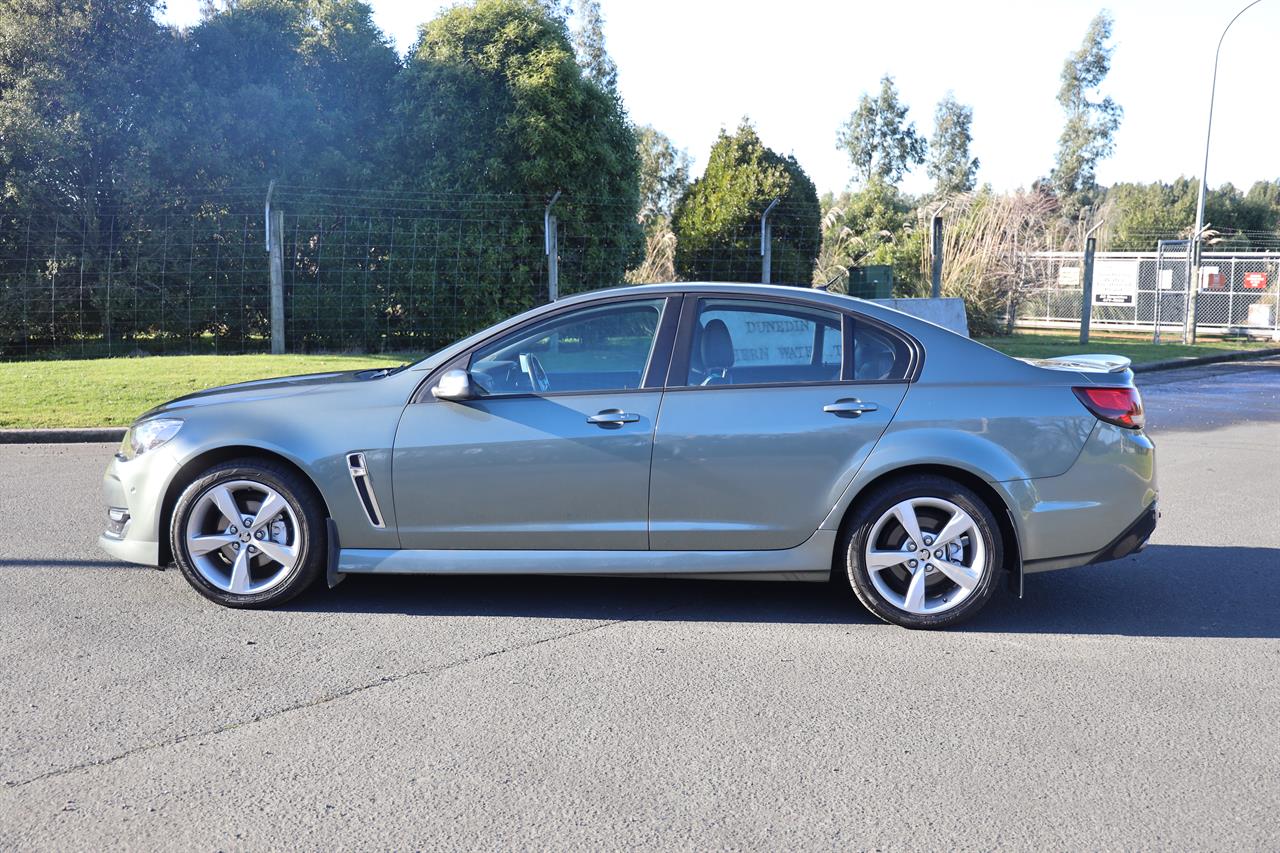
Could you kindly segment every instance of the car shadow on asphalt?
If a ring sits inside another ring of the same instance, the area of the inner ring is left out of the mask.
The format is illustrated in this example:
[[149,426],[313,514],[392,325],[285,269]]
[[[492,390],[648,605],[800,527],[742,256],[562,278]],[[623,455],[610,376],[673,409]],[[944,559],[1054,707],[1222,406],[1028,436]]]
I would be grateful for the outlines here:
[[[1152,545],[1139,554],[1111,563],[1027,576],[1022,601],[1002,590],[982,613],[958,629],[970,632],[1108,635],[1159,637],[1280,638],[1280,549],[1267,548]],[[849,592],[828,584],[541,576],[351,576],[335,590],[310,592],[287,609],[314,612],[402,613],[412,615],[603,619],[814,624],[882,624],[859,606]]]
[[1023,601],[1004,596],[963,626],[963,630],[1011,633],[1109,634],[1144,637],[1280,638],[1280,549],[1263,547],[1178,545],[1157,544],[1123,560],[1072,569],[1027,575]]

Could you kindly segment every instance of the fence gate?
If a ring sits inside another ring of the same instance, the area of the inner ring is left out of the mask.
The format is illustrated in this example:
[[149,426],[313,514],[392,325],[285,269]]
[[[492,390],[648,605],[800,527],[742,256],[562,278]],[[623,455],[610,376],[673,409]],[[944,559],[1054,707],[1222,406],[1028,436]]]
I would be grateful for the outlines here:
[[[1182,336],[1191,288],[1190,241],[1163,241],[1156,252],[1099,252],[1095,257],[1094,295],[1090,324],[1095,329],[1149,333],[1155,340],[1172,335]],[[1280,341],[1280,252],[1202,252],[1201,279],[1197,300],[1197,334],[1243,336]],[[1020,266],[1025,276],[1013,305],[1015,327],[1078,329],[1081,322],[1082,284],[1080,280],[1081,252],[1036,252],[1027,254]]]

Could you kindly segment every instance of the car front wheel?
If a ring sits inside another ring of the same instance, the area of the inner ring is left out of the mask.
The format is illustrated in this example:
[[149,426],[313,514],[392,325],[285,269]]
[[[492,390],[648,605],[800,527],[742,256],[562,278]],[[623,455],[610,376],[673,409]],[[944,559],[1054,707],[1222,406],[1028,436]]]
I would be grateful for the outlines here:
[[305,590],[322,573],[324,554],[324,512],[311,486],[291,470],[263,460],[245,459],[220,464],[204,472],[184,490],[175,507],[170,532],[172,552],[186,579],[200,594],[227,607],[269,607],[282,604]]
[[861,502],[844,535],[842,547],[849,579],[858,600],[877,616],[889,622],[909,628],[938,628],[953,625],[976,614],[990,600],[995,588],[997,571],[1002,564],[1002,541],[996,520],[983,500],[966,486],[942,477],[922,474],[883,485]]

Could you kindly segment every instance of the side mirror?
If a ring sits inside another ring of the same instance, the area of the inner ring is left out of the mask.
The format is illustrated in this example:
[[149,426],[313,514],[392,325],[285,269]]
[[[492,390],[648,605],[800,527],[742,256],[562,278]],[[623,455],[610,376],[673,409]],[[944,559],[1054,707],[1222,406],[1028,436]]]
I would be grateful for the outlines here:
[[431,389],[434,397],[441,400],[456,401],[463,401],[473,399],[476,395],[469,373],[462,369],[453,369],[445,372],[440,378],[436,386]]

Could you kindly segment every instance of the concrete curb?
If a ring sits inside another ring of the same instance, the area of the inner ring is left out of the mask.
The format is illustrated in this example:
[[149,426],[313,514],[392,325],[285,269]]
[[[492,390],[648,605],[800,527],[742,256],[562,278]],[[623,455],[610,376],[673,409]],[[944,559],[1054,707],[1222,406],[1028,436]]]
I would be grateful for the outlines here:
[[[0,429],[0,444],[119,443],[127,430],[122,427],[101,427],[96,428],[10,429]],[[1257,350],[1233,351],[1210,355],[1145,363],[1133,367],[1134,373],[1145,373],[1275,356],[1280,356],[1280,347]]]
[[127,428],[119,427],[104,427],[102,428],[63,428],[41,429],[0,429],[0,444],[56,444],[79,443],[119,443],[123,438]]
[[1136,365],[1132,368],[1135,373],[1145,373],[1220,363],[1254,359],[1280,355],[1280,347],[1254,350],[1233,351],[1203,356],[1178,358]]

